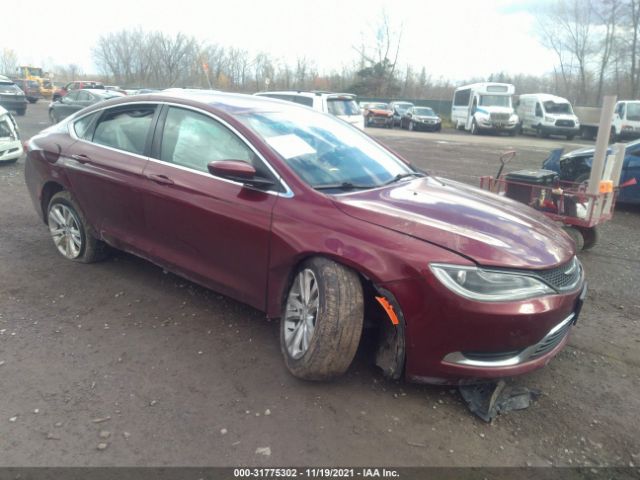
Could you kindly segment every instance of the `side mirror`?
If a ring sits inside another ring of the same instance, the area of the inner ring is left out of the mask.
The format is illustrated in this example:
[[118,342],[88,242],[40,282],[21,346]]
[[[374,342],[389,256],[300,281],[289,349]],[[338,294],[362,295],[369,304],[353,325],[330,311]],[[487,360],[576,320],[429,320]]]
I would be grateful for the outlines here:
[[241,183],[245,185],[257,188],[267,188],[275,184],[272,180],[260,177],[256,177],[256,169],[250,164],[246,162],[235,160],[212,161],[207,165],[209,173],[214,176]]

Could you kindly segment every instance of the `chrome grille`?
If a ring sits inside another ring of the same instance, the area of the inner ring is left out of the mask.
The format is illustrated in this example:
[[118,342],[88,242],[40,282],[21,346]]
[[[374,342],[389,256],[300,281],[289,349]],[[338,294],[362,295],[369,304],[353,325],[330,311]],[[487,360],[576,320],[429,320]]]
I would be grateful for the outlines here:
[[508,113],[500,113],[492,112],[490,115],[491,120],[493,121],[506,122],[509,120],[510,116]]
[[556,126],[563,127],[573,127],[575,126],[575,122],[572,120],[557,120],[555,123]]

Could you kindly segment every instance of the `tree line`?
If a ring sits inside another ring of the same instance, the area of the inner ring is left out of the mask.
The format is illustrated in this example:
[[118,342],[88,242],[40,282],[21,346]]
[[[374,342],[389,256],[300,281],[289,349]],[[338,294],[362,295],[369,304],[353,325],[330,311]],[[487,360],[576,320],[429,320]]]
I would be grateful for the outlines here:
[[[403,26],[394,24],[386,13],[382,11],[379,21],[362,35],[361,45],[351,46],[354,53],[353,62],[337,70],[321,71],[312,59],[302,56],[292,61],[285,61],[267,52],[252,52],[245,49],[203,41],[183,33],[171,34],[137,28],[108,33],[99,37],[92,51],[94,62],[103,81],[125,87],[183,87],[210,88],[240,92],[251,92],[269,90],[322,90],[351,92],[367,98],[392,98],[450,100],[456,86],[477,81],[501,81],[515,84],[517,93],[553,93],[568,98],[576,105],[599,105],[604,94],[616,94],[620,97],[637,99],[640,94],[640,0],[557,0],[532,9],[535,20],[534,31],[542,45],[554,52],[556,61],[552,71],[535,75],[495,73],[486,77],[471,77],[454,83],[448,79],[432,75],[426,68],[402,63]],[[53,67],[56,80],[73,80],[85,76],[77,64]],[[17,64],[15,52],[5,48],[0,54],[0,71],[11,72]]]

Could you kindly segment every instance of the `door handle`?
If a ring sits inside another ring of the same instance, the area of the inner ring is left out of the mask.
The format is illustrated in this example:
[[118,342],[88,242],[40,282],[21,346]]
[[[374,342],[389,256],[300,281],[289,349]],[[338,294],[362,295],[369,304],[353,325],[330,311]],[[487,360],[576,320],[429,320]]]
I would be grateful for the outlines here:
[[75,154],[71,155],[71,157],[73,160],[79,161],[78,162],[83,164],[90,163],[91,161],[91,159],[87,156],[83,154]]
[[173,185],[174,181],[166,176],[165,175],[157,174],[147,174],[146,177],[151,180],[159,184],[168,185]]

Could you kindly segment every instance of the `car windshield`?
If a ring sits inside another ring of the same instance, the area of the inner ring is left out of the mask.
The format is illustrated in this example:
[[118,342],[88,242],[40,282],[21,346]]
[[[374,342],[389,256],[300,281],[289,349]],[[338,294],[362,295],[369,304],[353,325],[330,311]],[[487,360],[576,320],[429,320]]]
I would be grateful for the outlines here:
[[22,93],[22,92],[18,86],[12,83],[0,83],[0,93]]
[[548,101],[543,103],[545,111],[550,114],[573,114],[571,106],[568,102],[559,102],[559,103],[552,101]]
[[0,116],[0,138],[17,139],[17,134],[12,121],[9,115],[5,114]]
[[373,109],[386,110],[388,109],[388,105],[383,103],[377,103],[379,104],[374,104],[369,106],[370,109]]
[[276,112],[252,112],[238,116],[241,121],[266,141],[285,161],[300,178],[314,188],[343,190],[350,187],[357,188],[373,188],[393,181],[402,176],[416,173],[406,164],[355,128],[342,121],[320,113],[303,109],[288,109]]
[[511,97],[507,95],[480,95],[480,101],[479,106],[492,106],[507,107],[511,107]]
[[627,111],[626,118],[631,121],[640,121],[640,103],[627,103],[627,107],[626,105]]
[[414,108],[414,112],[416,115],[425,116],[434,116],[436,115],[434,111],[431,108],[427,107],[417,107],[419,108]]
[[332,114],[337,116],[341,116],[360,115],[361,111],[356,102],[351,98],[329,98],[327,102],[328,108],[328,112]]
[[395,108],[401,113],[404,113],[409,108],[413,106],[413,104],[406,103],[408,104],[395,104]]

